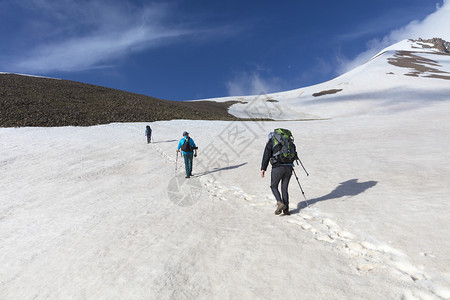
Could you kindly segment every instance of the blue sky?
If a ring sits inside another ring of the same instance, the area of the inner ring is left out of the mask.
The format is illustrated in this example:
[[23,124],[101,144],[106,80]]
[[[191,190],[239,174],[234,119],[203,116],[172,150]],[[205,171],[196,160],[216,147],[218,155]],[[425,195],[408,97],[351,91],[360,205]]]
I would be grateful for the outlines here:
[[174,1],[99,0],[1,0],[0,5],[0,71],[54,77],[114,88],[171,100],[184,100],[276,92],[303,87],[329,80],[364,61],[383,48],[403,39],[441,37],[450,41],[450,0],[397,0],[337,1],[333,0],[311,1],[233,1],[180,0]]

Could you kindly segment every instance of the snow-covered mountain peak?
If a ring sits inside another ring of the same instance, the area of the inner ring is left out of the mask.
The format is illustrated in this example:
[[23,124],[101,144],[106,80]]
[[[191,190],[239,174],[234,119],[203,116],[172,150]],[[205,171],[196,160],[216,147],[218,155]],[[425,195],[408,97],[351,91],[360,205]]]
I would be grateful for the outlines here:
[[378,56],[383,53],[390,51],[403,51],[426,52],[435,53],[439,52],[446,53],[450,53],[450,43],[440,38],[424,39],[420,38],[416,40],[410,39],[404,40],[394,44],[384,49],[374,56],[374,58]]
[[419,40],[412,40],[410,41],[416,45],[414,46],[419,46],[423,49],[431,49],[446,53],[450,53],[450,42],[448,42],[440,38],[434,38],[425,40],[421,38],[417,39]]
[[404,40],[384,49],[364,64],[332,80],[316,85],[273,94],[209,99],[220,102],[234,100],[240,101],[229,108],[229,113],[242,118],[300,119],[331,118],[369,114],[393,113],[407,109],[418,108],[429,105],[438,101],[450,101],[450,43],[438,38],[427,40]]

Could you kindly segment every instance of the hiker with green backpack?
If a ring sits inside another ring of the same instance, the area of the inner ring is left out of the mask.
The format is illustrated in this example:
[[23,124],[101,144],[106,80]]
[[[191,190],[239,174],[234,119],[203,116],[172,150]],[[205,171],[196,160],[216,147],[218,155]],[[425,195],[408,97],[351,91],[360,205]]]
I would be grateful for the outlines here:
[[[269,138],[266,144],[261,165],[261,177],[264,177],[266,171],[269,163],[270,162],[272,166],[271,177],[271,182],[270,186],[273,194],[277,202],[277,207],[274,214],[280,215],[282,211],[284,215],[289,215],[289,199],[288,188],[294,165],[294,161],[298,159],[293,137],[291,132],[286,129],[278,128],[269,134]],[[278,188],[281,181],[281,195]]]

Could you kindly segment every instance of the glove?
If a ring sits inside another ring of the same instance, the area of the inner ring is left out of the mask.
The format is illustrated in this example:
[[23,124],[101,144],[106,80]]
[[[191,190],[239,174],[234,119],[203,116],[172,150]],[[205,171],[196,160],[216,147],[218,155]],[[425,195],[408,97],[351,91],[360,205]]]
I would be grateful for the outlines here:
[[197,154],[194,154],[194,157],[197,157]]

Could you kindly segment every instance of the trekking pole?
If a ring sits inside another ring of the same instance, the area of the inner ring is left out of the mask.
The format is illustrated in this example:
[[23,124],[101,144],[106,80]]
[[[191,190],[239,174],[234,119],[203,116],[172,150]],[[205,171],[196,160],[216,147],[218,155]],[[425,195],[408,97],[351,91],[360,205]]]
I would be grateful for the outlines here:
[[298,162],[299,160],[302,167],[307,175],[308,177],[309,175],[305,168],[303,164],[299,158],[297,158],[297,164],[298,166]]
[[307,208],[309,205],[304,192],[302,188],[298,178],[294,169],[293,168],[293,172],[297,181],[303,196],[306,202]]
[[178,151],[176,151],[176,161],[175,172],[177,169],[178,155]]

